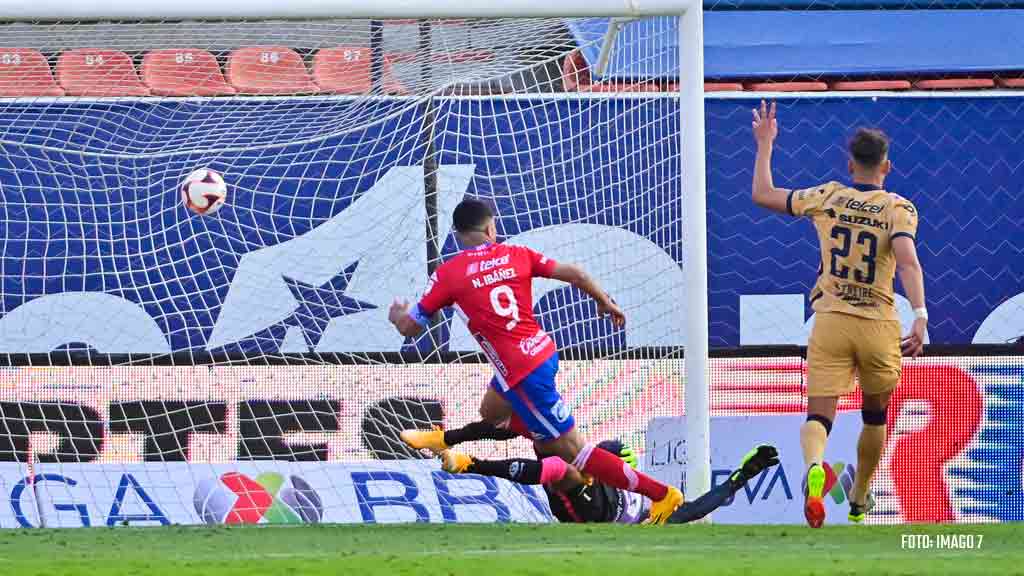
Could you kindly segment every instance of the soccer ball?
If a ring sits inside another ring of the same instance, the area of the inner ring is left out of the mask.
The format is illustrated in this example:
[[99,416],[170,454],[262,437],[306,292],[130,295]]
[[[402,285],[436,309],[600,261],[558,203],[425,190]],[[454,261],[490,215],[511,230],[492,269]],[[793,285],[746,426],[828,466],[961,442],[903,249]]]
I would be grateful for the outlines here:
[[182,200],[185,206],[197,214],[203,215],[214,214],[225,202],[227,194],[227,186],[222,176],[215,171],[205,168],[195,170],[185,178],[181,186]]

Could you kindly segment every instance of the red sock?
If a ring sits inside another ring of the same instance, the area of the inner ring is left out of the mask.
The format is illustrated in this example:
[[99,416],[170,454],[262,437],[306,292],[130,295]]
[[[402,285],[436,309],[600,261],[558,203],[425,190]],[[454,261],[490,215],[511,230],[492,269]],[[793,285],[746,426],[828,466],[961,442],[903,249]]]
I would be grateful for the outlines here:
[[632,468],[620,458],[612,453],[588,443],[580,452],[573,464],[578,469],[592,476],[602,483],[618,488],[642,494],[655,502],[664,499],[668,491],[667,486]]

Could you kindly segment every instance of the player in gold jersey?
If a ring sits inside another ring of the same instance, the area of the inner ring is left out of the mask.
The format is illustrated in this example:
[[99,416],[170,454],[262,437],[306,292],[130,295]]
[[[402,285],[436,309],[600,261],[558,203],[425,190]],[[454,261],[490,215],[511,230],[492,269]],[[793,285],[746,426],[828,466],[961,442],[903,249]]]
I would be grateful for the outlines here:
[[[821,261],[818,278],[809,298],[816,315],[807,351],[808,418],[801,429],[801,443],[807,470],[805,515],[810,526],[821,527],[825,517],[823,497],[835,480],[821,464],[839,397],[853,390],[855,373],[863,392],[862,418],[864,424],[858,444],[858,464],[850,497],[850,521],[861,522],[874,503],[868,487],[885,445],[888,401],[901,375],[901,353],[915,357],[922,351],[927,323],[922,272],[915,246],[918,215],[913,203],[883,188],[892,165],[888,158],[888,140],[881,131],[860,129],[850,142],[849,170],[852,184],[830,182],[797,191],[774,187],[771,171],[771,155],[777,132],[776,106],[763,103],[753,111],[753,133],[758,146],[751,195],[756,204],[778,212],[812,219],[819,238]],[[910,334],[902,338],[894,300],[893,282],[896,271],[916,316]]]

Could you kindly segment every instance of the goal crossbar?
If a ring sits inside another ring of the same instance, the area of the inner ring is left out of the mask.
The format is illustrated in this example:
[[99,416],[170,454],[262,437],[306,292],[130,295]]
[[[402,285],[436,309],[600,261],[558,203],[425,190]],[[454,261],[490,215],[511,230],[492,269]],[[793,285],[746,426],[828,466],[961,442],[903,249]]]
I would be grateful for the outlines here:
[[500,2],[467,2],[463,0],[396,0],[373,2],[362,0],[297,0],[286,2],[275,0],[223,0],[216,2],[205,0],[179,0],[172,2],[153,0],[37,0],[33,2],[0,2],[0,21],[88,20],[129,20],[133,21],[218,19],[223,20],[250,19],[401,18],[491,18],[575,17],[634,17],[679,14],[691,7],[701,5],[693,0],[567,0],[553,3],[534,0],[504,0]]

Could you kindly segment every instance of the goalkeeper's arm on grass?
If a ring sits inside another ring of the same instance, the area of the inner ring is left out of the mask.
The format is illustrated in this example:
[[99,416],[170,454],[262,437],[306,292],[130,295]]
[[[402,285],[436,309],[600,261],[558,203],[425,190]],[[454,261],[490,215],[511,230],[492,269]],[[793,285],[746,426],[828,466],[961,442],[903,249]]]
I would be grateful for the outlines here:
[[744,456],[738,469],[732,472],[726,481],[694,500],[685,503],[671,515],[667,523],[674,524],[693,522],[705,516],[724,504],[751,479],[755,477],[765,470],[779,463],[778,453],[776,447],[769,445],[758,445]]

